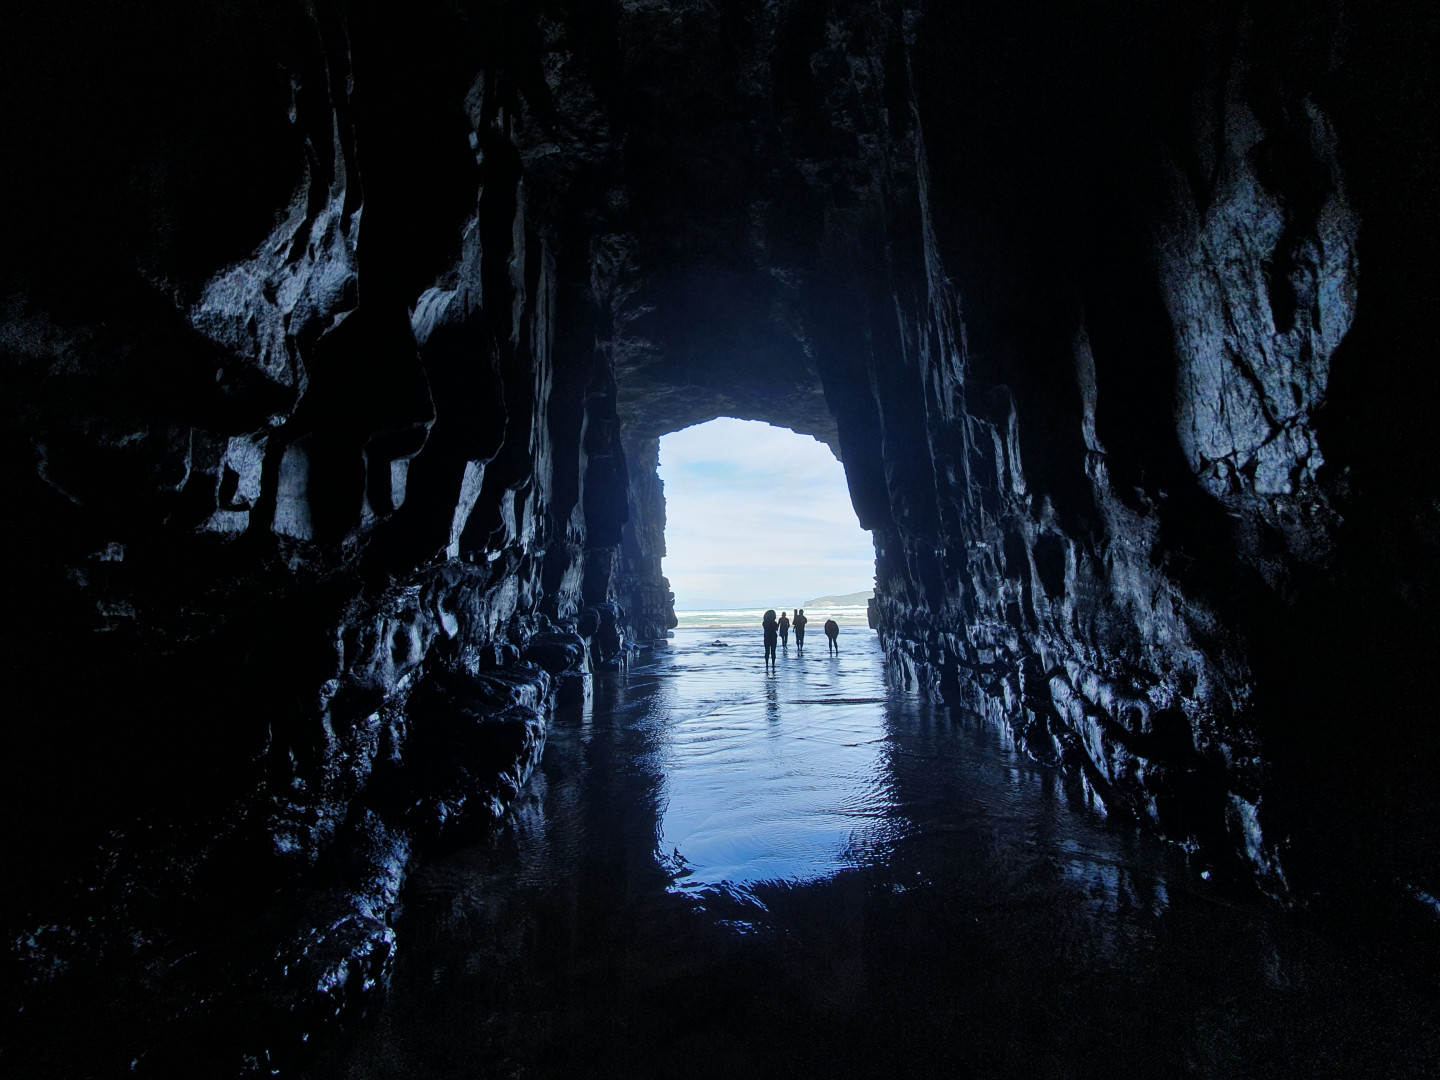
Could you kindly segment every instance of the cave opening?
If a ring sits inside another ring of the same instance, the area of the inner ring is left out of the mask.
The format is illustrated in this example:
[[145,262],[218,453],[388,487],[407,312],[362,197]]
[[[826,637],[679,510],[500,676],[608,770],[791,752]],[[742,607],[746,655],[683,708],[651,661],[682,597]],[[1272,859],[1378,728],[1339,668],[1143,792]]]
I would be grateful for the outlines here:
[[[821,882],[872,849],[900,811],[890,802],[889,729],[882,651],[866,620],[874,569],[873,543],[856,519],[842,463],[827,443],[775,423],[722,416],[660,436],[656,472],[664,491],[666,577],[674,590],[677,626],[641,665],[656,685],[653,706],[639,723],[647,727],[662,796],[656,799],[659,865],[673,876],[670,889],[695,899],[770,883]],[[784,621],[773,664],[762,657],[762,613],[779,610]],[[810,621],[806,636],[789,619],[805,613]],[[829,620],[837,624],[833,645],[824,631]]]
[[842,599],[863,608],[874,579],[874,548],[869,536],[857,523],[842,466],[828,446],[814,438],[765,422],[722,417],[660,437],[658,474],[664,485],[666,512],[664,568],[680,613],[742,609],[797,609],[818,598],[825,607],[839,607]]

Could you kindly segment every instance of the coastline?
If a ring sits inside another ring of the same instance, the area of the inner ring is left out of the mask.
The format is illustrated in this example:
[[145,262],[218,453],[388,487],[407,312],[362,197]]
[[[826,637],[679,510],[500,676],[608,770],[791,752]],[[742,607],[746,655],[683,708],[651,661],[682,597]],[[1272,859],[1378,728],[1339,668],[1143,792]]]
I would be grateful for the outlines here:
[[[717,609],[676,609],[677,629],[703,628],[708,629],[758,629],[766,607],[738,607]],[[818,635],[825,620],[833,617],[842,628],[868,628],[867,607],[848,605],[847,606],[804,608],[809,622],[807,631]],[[785,610],[793,615],[794,607]]]

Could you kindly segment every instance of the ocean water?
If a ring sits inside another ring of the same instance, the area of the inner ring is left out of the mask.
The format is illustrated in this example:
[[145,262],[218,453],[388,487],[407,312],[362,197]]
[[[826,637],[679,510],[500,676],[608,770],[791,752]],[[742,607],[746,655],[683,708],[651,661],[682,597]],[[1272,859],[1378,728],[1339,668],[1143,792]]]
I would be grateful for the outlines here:
[[[678,628],[753,629],[758,633],[766,608],[731,608],[707,610],[676,610]],[[820,637],[825,619],[832,618],[842,627],[868,628],[867,607],[855,606],[820,607],[804,609],[809,622],[806,632]],[[791,607],[785,612],[793,618],[795,608]]]

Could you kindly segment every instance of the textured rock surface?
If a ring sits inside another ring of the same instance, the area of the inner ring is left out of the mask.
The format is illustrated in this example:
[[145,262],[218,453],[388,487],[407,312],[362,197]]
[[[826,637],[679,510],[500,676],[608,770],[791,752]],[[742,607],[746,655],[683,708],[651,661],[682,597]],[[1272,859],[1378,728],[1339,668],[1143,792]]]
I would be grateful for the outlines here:
[[[1333,4],[1173,5],[701,2],[423,4],[400,15],[370,4],[274,2],[69,11],[23,2],[5,13],[3,352],[10,725],[3,782],[17,884],[5,910],[14,996],[43,1012],[44,986],[83,982],[98,999],[143,969],[151,996],[190,1018],[156,1061],[249,1000],[303,1001],[307,1017],[382,985],[395,938],[386,921],[413,853],[492,821],[539,756],[552,686],[625,657],[671,624],[657,436],[721,414],[763,419],[823,438],[843,457],[856,511],[877,547],[876,619],[894,680],[1007,723],[1035,755],[1063,763],[1102,803],[1190,846],[1204,868],[1303,903],[1351,888],[1408,919],[1435,893],[1430,690],[1440,515],[1427,379],[1436,284],[1434,25],[1418,6],[1360,13]],[[208,963],[232,972],[233,1007],[196,991]],[[82,1067],[105,1070],[120,1044],[76,1049]],[[292,957],[274,979],[257,957]]]

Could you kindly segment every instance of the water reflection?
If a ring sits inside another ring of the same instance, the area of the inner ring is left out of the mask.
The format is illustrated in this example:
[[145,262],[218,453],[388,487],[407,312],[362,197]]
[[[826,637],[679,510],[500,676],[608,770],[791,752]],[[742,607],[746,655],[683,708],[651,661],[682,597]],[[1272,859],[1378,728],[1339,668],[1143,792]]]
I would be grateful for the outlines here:
[[887,765],[888,718],[873,635],[840,660],[783,653],[773,676],[750,670],[754,658],[743,636],[724,646],[705,639],[713,632],[683,632],[657,667],[664,672],[679,668],[666,682],[663,760],[665,799],[660,820],[661,850],[684,864],[676,886],[687,891],[762,881],[804,882],[825,877],[847,864],[846,852],[869,845],[866,832],[889,829],[903,813],[892,798]]
[[759,639],[715,646],[715,630],[685,633],[651,661],[595,683],[593,700],[558,713],[530,793],[490,842],[455,852],[418,873],[407,893],[395,987],[379,1014],[327,1046],[310,1066],[314,1076],[435,1078],[541,1076],[664,1077],[950,1075],[993,1077],[1427,1075],[1438,1053],[1433,996],[1248,908],[1223,903],[1193,882],[1175,850],[1098,818],[1052,773],[1017,754],[1001,731],[884,691],[873,637],[849,633],[839,659],[782,653],[776,674],[764,675]]

